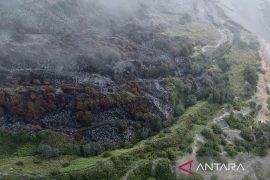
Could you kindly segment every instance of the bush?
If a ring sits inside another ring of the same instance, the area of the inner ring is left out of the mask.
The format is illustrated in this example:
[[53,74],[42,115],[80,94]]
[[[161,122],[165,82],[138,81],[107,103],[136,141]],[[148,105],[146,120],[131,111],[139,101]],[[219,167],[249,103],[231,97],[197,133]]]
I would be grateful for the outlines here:
[[245,68],[244,73],[245,80],[254,88],[252,89],[255,89],[257,85],[258,79],[258,77],[256,69],[253,67],[248,66],[248,67]]
[[246,128],[242,130],[240,134],[243,138],[244,139],[248,141],[249,142],[254,142],[255,140],[253,133],[251,128]]
[[43,159],[48,159],[53,158],[59,156],[59,150],[56,148],[52,148],[51,146],[47,145],[41,145],[38,149],[38,153],[40,154]]
[[234,145],[235,143],[236,147],[241,147],[241,150],[243,148],[248,152],[250,152],[252,150],[253,146],[252,144],[243,140],[235,140]]
[[80,146],[79,144],[75,144],[69,143],[64,145],[60,148],[61,155],[62,154],[67,155],[74,155],[81,156],[81,151]]
[[155,132],[159,132],[162,127],[162,121],[159,115],[153,114],[151,114],[150,117],[150,126],[151,130]]
[[143,140],[148,138],[150,134],[150,130],[147,128],[143,127],[140,131],[139,133],[140,135],[140,139],[144,139]]
[[214,140],[215,138],[215,136],[212,131],[208,130],[209,129],[204,129],[201,134],[203,135],[206,140]]
[[51,176],[56,176],[60,174],[60,171],[58,170],[53,170],[50,172]]
[[230,116],[225,118],[226,121],[231,128],[240,129],[244,129],[242,128],[249,127],[252,123],[253,125],[254,120],[252,116],[246,115],[247,116],[238,115],[234,115],[232,112]]
[[24,166],[24,163],[21,161],[17,161],[15,164],[18,166]]
[[249,103],[250,108],[253,110],[255,110],[257,105],[256,102],[252,101]]
[[175,175],[172,171],[170,166],[170,162],[166,160],[160,160],[156,166],[155,172],[156,172],[154,176],[158,179],[162,180],[163,179],[176,179]]
[[197,156],[201,157],[206,156],[213,157],[217,157],[219,156],[219,152],[221,151],[219,147],[219,144],[215,142],[211,141],[210,141],[206,143],[201,146],[197,152]]
[[190,73],[193,75],[200,75],[198,74],[202,73],[203,69],[202,68],[198,63],[194,62],[190,65]]
[[227,145],[225,148],[225,150],[228,154],[229,156],[234,157],[238,154],[233,145]]
[[98,143],[96,143],[92,142],[82,146],[82,152],[83,156],[87,157],[94,156],[101,154],[103,151],[104,153],[104,147]]
[[197,99],[195,95],[188,95],[186,100],[186,104],[185,104],[187,107],[195,105],[197,103]]
[[217,63],[219,67],[223,72],[227,72],[229,70],[230,66],[230,65],[226,59],[225,58],[221,58]]
[[212,127],[213,132],[216,134],[222,134],[223,132],[221,128],[219,128],[221,127],[216,124],[213,124]]
[[184,82],[180,80],[176,80],[175,83],[176,90],[179,92],[185,92],[186,86]]
[[65,162],[67,163],[62,164],[62,167],[65,168],[71,165],[69,164],[71,163]]
[[105,151],[102,155],[102,157],[106,157],[104,158],[109,157],[112,155],[111,152],[106,151],[106,153]]
[[175,114],[176,116],[180,116],[185,112],[185,108],[183,104],[181,103],[180,103],[176,106],[175,110]]
[[169,160],[174,161],[176,157],[175,153],[171,150],[169,150],[171,149],[167,150],[167,155],[168,159],[171,159]]

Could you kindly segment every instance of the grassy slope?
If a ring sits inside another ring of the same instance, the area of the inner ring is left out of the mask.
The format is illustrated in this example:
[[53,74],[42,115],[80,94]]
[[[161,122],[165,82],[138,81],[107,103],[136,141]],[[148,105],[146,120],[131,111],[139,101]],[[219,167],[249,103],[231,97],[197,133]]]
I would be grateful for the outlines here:
[[244,93],[245,84],[244,75],[243,73],[245,68],[248,66],[258,67],[260,59],[258,54],[258,50],[256,49],[242,49],[237,46],[238,45],[233,45],[229,53],[225,55],[225,58],[229,60],[230,64],[232,64],[230,69],[228,73],[229,75],[229,81],[230,85],[234,91],[237,95],[240,95]]
[[[198,128],[190,128],[190,121],[193,116],[203,111],[209,110],[211,105],[206,102],[200,102],[193,107],[189,108],[184,115],[179,118],[171,127],[167,128],[167,133],[161,132],[157,135],[152,137],[137,144],[133,147],[128,149],[120,149],[111,151],[111,157],[104,157],[100,156],[87,158],[80,158],[69,156],[62,156],[52,160],[36,162],[37,157],[30,156],[24,157],[8,157],[0,159],[0,172],[7,172],[13,174],[20,174],[37,175],[45,176],[50,175],[53,171],[57,171],[60,173],[70,173],[75,172],[80,174],[95,169],[98,162],[105,161],[110,161],[112,157],[133,156],[132,160],[127,164],[129,164],[123,172],[127,172],[130,168],[141,163],[145,161],[153,160],[159,158],[158,151],[154,148],[148,152],[146,150],[149,145],[153,146],[162,144],[167,143],[162,150],[173,149],[177,155],[182,155],[185,153],[174,147],[180,146],[181,142],[186,140],[188,138],[191,143],[195,132]],[[15,164],[19,161],[24,162],[22,167]],[[61,166],[66,163],[71,164],[67,167]],[[183,138],[179,140],[179,136]],[[121,176],[125,174],[120,173]]]
[[[50,175],[54,170],[61,174],[67,173],[70,174],[82,174],[96,170],[98,162],[111,162],[113,158],[119,158],[127,156],[132,156],[131,160],[127,162],[121,170],[116,168],[115,171],[119,171],[119,176],[124,176],[126,172],[130,171],[132,167],[144,164],[159,158],[164,158],[159,155],[160,151],[164,152],[171,151],[178,156],[182,156],[188,153],[178,148],[182,143],[191,144],[195,133],[199,133],[206,125],[199,125],[189,126],[194,123],[192,121],[196,115],[202,111],[210,115],[215,112],[211,111],[212,110],[216,110],[213,105],[211,105],[206,102],[200,102],[187,110],[184,115],[179,118],[173,125],[165,130],[162,131],[158,134],[146,140],[140,142],[133,147],[128,149],[118,149],[110,152],[111,156],[107,157],[99,156],[87,158],[80,158],[73,156],[63,156],[47,161],[36,162],[38,157],[29,156],[23,157],[4,157],[0,158],[0,172],[7,172],[13,174],[22,174],[46,176]],[[243,71],[246,66],[256,66],[258,58],[257,51],[252,49],[248,50],[239,48],[237,45],[233,45],[231,51],[224,57],[229,60],[232,65],[228,73],[230,85],[237,94],[242,94],[244,91],[244,80]],[[174,99],[181,99],[180,95],[176,93]],[[23,166],[15,165],[19,161],[23,162]],[[66,167],[62,167],[64,163],[69,163],[70,165]],[[163,145],[165,146],[158,150],[158,145]],[[204,120],[209,122],[209,118]],[[210,110],[210,113],[206,112]]]

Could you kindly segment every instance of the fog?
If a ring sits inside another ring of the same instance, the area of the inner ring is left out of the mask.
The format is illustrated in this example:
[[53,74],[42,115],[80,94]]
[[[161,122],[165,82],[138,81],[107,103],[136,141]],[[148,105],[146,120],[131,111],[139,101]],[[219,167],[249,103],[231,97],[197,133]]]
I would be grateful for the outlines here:
[[238,23],[248,30],[254,33],[260,37],[270,41],[270,16],[269,12],[270,6],[270,1],[268,0],[218,0],[218,1],[220,5],[228,16],[230,18],[237,23]]
[[[128,25],[132,24],[144,29],[151,28],[155,29],[159,26],[168,26],[171,22],[166,18],[166,14],[175,13],[181,13],[185,10],[189,10],[192,4],[190,0],[187,6],[183,0],[179,1],[173,0],[166,1],[158,0],[150,0],[148,1],[138,0],[129,1],[123,0],[43,0],[0,0],[0,14],[1,18],[0,25],[0,66],[9,69],[38,68],[54,70],[76,69],[78,59],[82,56],[87,57],[99,54],[103,51],[100,47],[98,51],[94,37],[113,37],[118,33],[127,32],[126,27],[133,27]],[[95,60],[98,61],[100,57]]]
[[[153,32],[163,28],[167,28],[179,23],[178,19],[182,16],[188,14],[192,16],[197,13],[196,19],[204,20],[209,17],[203,6],[207,3],[211,3],[217,1],[229,17],[249,30],[269,40],[270,36],[269,30],[270,22],[267,11],[270,7],[269,0],[217,0],[213,1],[193,0],[170,0],[166,1],[162,0],[134,0],[130,1],[124,0],[39,0],[0,0],[0,63],[1,69],[14,69],[37,68],[61,71],[62,70],[72,71],[78,69],[78,61],[82,62],[86,59],[98,62],[102,60],[106,61],[107,55],[103,52],[113,52],[114,50],[110,45],[108,38],[121,37],[124,35],[130,36],[134,30],[141,29],[146,31]],[[114,52],[112,56],[119,59],[124,58],[119,54]],[[175,19],[171,18],[173,14]]]

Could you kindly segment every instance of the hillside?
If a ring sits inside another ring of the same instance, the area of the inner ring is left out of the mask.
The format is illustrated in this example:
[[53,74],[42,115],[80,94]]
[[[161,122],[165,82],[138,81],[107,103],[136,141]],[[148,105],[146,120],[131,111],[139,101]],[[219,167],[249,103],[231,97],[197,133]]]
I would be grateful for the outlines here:
[[[208,160],[236,157],[236,155],[251,152],[256,155],[266,155],[269,147],[269,132],[268,123],[264,127],[253,119],[269,116],[260,111],[267,109],[267,88],[261,88],[266,66],[261,66],[265,59],[259,51],[263,46],[255,34],[230,20],[216,1],[179,1],[171,0],[167,2],[151,0],[146,2],[139,0],[128,2],[122,0],[102,1],[86,0],[54,0],[36,1],[2,0],[0,4],[1,23],[0,28],[0,178],[9,179],[149,179],[183,179],[188,178],[176,168],[184,159],[191,156],[199,161],[201,156],[206,156]],[[254,147],[261,143],[262,136],[267,139],[259,149],[246,147],[248,140],[247,133],[254,134]],[[210,178],[213,174],[203,175],[199,171],[195,178]],[[263,101],[256,101],[256,96],[261,97],[260,89],[265,95]],[[220,120],[224,121],[227,128],[219,130]],[[217,129],[222,132],[213,135]],[[256,136],[259,131],[264,135]]]

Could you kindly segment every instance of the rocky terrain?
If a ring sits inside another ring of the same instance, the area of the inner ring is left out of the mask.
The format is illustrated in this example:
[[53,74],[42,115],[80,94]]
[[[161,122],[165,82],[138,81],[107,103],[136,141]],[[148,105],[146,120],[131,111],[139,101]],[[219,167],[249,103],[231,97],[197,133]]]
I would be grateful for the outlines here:
[[[270,145],[270,125],[268,121],[269,98],[267,60],[268,52],[266,36],[259,42],[257,35],[266,31],[261,27],[250,29],[250,24],[235,12],[246,15],[245,10],[237,5],[244,1],[202,0],[150,0],[146,2],[142,0],[127,1],[123,0],[46,0],[42,1],[30,0],[2,0],[0,4],[1,21],[0,26],[0,178],[15,179],[124,179],[155,179],[159,180],[190,179],[187,175],[178,169],[179,165],[191,159],[198,163],[202,161],[232,162],[241,161],[247,168],[246,173],[222,172],[194,172],[193,179],[262,179],[267,176],[267,155]],[[249,11],[254,5],[252,1],[247,1]]]
[[[3,130],[35,132],[45,129],[51,129],[64,132],[84,139],[88,141],[92,140],[107,144],[132,142],[136,134],[144,134],[148,136],[160,130],[165,122],[171,120],[174,114],[174,105],[166,77],[177,77],[183,80],[195,94],[198,88],[202,89],[205,79],[212,81],[213,86],[218,82],[213,79],[215,72],[207,72],[207,69],[194,63],[199,56],[192,56],[194,52],[194,47],[204,43],[192,40],[187,37],[172,37],[165,34],[168,23],[172,26],[188,23],[192,17],[177,10],[170,12],[170,3],[161,10],[162,4],[153,2],[148,3],[136,2],[136,6],[131,12],[126,9],[121,12],[116,12],[111,6],[102,4],[106,2],[82,1],[53,1],[49,0],[41,2],[30,1],[22,2],[17,1],[1,2],[1,9],[2,19],[0,24],[1,34],[0,53],[1,75],[0,84],[1,88],[0,95],[0,126]],[[172,22],[160,20],[172,15]],[[123,8],[129,8],[128,4],[122,3]],[[100,16],[99,22],[95,17]]]

